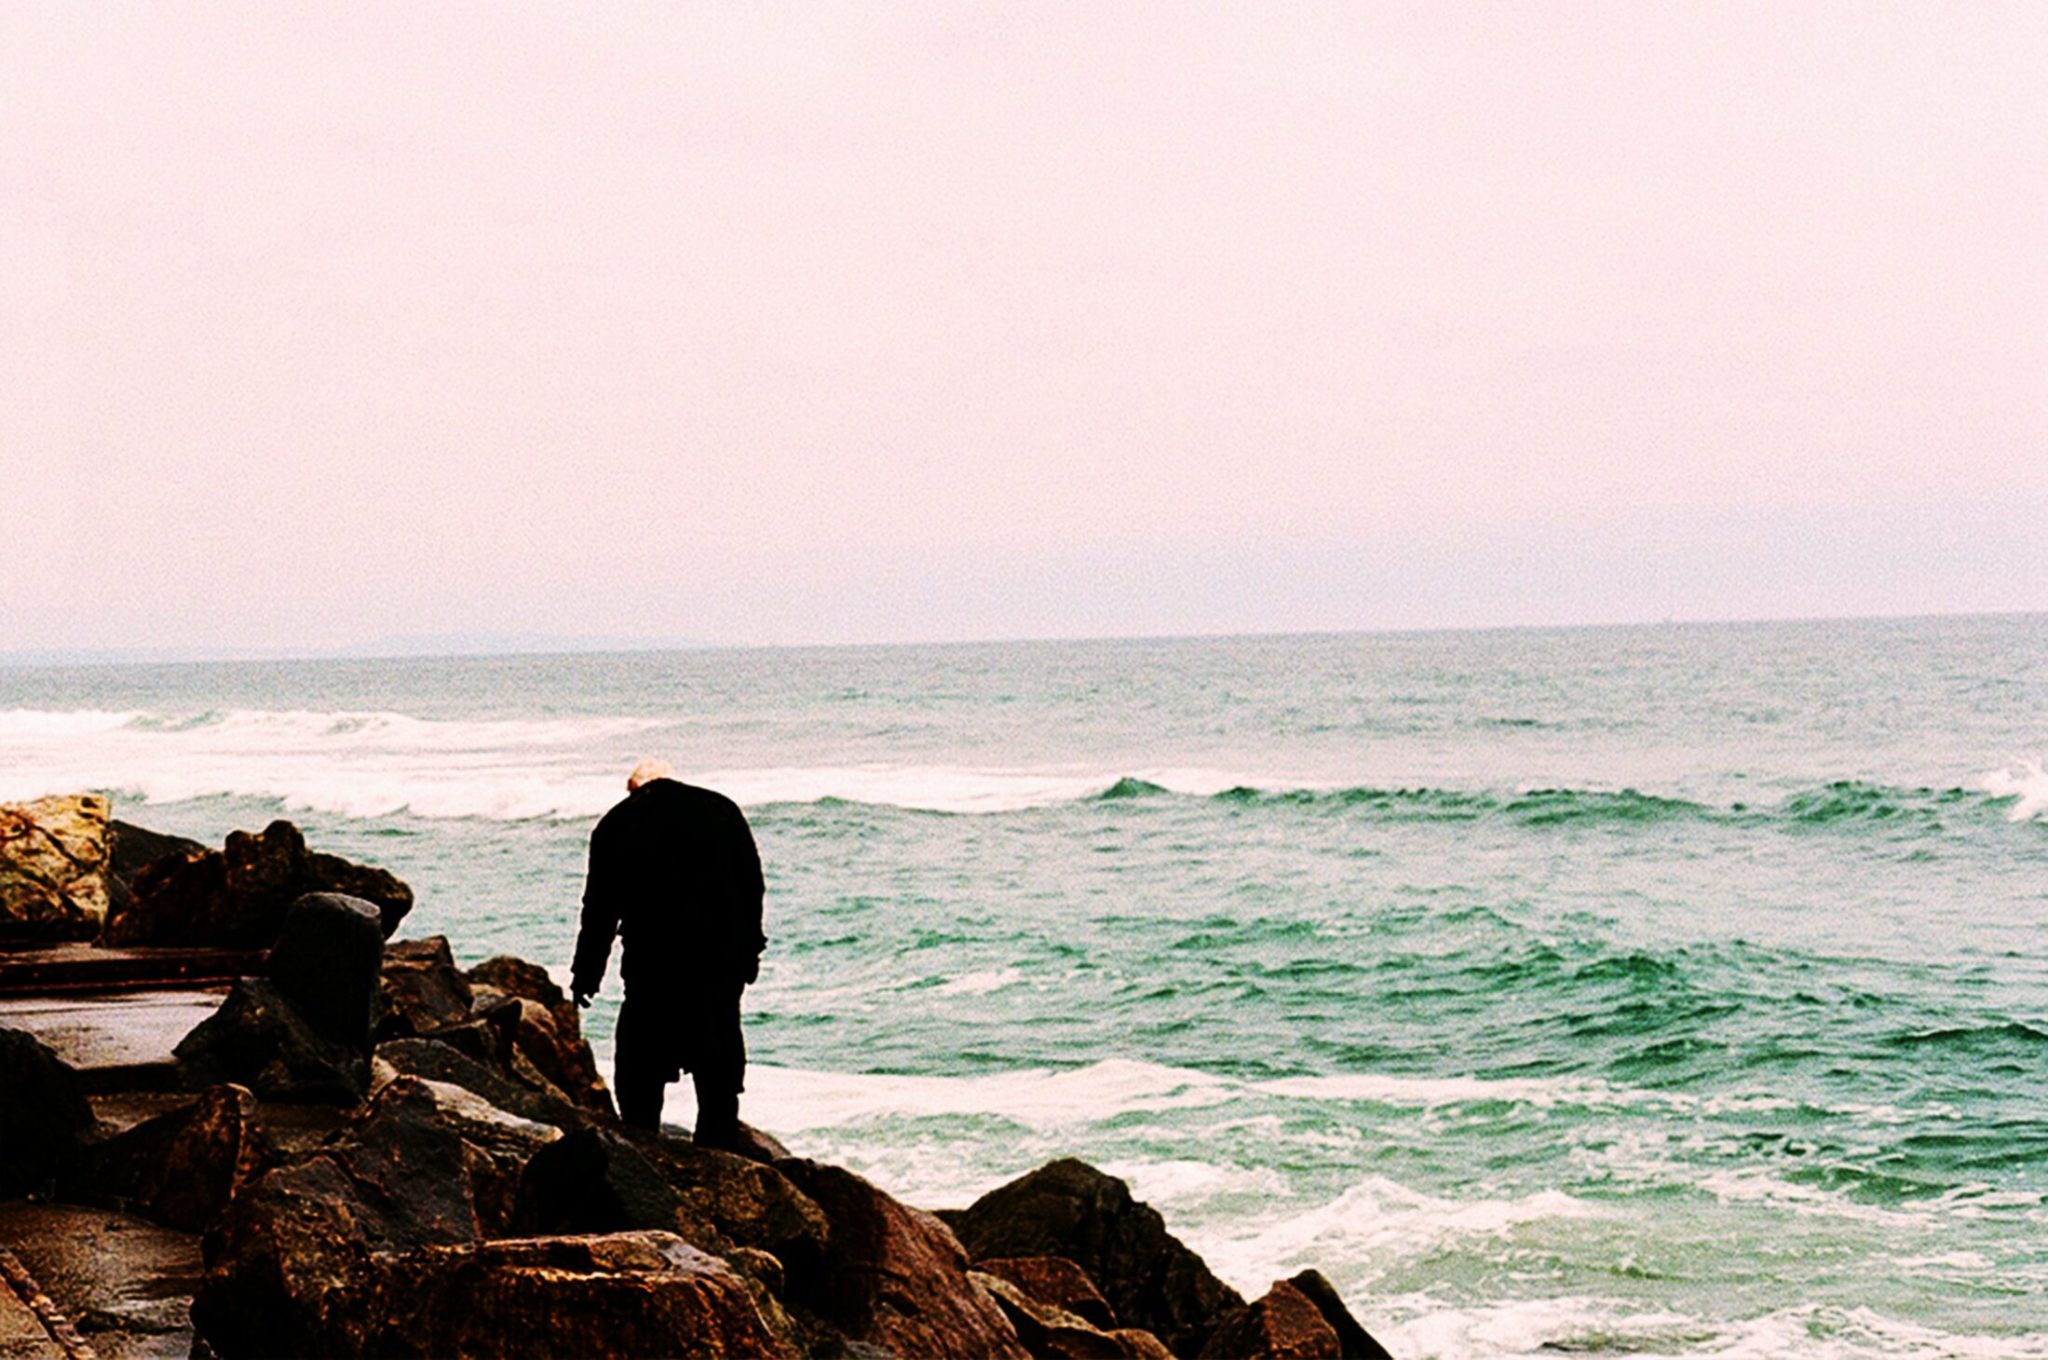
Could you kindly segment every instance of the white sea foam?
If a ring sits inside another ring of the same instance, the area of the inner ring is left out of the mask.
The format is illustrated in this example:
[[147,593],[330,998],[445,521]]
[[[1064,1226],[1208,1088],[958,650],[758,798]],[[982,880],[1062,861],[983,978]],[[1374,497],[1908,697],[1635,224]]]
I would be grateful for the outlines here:
[[1980,776],[1980,783],[1985,791],[1997,797],[2012,797],[2016,800],[2008,815],[2013,822],[2034,819],[2048,809],[2048,773],[2037,760],[2015,760],[2002,769],[1990,771]]

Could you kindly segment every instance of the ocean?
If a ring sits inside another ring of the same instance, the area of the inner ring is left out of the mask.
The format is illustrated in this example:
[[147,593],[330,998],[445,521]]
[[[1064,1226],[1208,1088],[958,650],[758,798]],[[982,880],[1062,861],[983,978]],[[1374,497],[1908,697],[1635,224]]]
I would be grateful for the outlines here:
[[[746,807],[767,864],[769,951],[745,1005],[752,1064],[742,1116],[925,1207],[951,1207],[1061,1154],[1124,1176],[1226,1280],[1248,1293],[1314,1265],[1402,1360],[1581,1353],[1775,1357],[2048,1356],[2048,775],[2048,615],[1913,620],[936,646],[0,669],[0,800],[93,787],[114,793],[118,816],[208,841],[288,815],[321,847],[393,869],[419,893],[405,935],[446,934],[464,961],[515,951],[567,977],[588,831],[640,755],[657,754]],[[589,1022],[606,1068],[619,993],[615,973]],[[691,1121],[687,1082],[668,1116]]]

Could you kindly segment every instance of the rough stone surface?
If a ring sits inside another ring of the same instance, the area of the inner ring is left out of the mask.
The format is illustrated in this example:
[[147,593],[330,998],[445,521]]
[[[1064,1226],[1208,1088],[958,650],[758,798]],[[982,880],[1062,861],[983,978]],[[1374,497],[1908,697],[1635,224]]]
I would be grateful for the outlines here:
[[1259,1300],[1225,1315],[1199,1354],[1202,1360],[1341,1360],[1341,1347],[1337,1333],[1324,1318],[1317,1306],[1294,1285],[1280,1280]]
[[94,1117],[74,1071],[37,1038],[17,1030],[0,1028],[0,1199],[41,1191],[74,1171],[84,1139],[94,1125]]
[[641,1229],[678,1230],[682,1209],[681,1198],[657,1169],[632,1144],[615,1131],[584,1128],[569,1133],[538,1152],[526,1163],[513,1222],[516,1230],[531,1235],[608,1233]]
[[87,1150],[80,1177],[82,1191],[124,1199],[138,1213],[168,1227],[196,1233],[211,1229],[231,1199],[273,1162],[277,1154],[255,1124],[256,1100],[247,1088],[227,1084],[206,1090],[197,1101],[146,1121]]
[[320,1035],[270,980],[245,978],[236,982],[217,1011],[193,1029],[173,1050],[187,1086],[194,1089],[230,1083],[246,1086],[264,1100],[355,1105],[367,1092],[369,1059],[363,1050]]
[[1301,1271],[1286,1282],[1311,1301],[1338,1336],[1341,1360],[1392,1360],[1388,1353],[1349,1312],[1333,1285],[1318,1270]]
[[788,1160],[776,1168],[823,1209],[830,1227],[824,1272],[815,1292],[798,1297],[849,1339],[906,1357],[1003,1357],[1020,1360],[1028,1354],[996,1301],[968,1279],[966,1252],[938,1218],[901,1204],[852,1172],[813,1161]]
[[109,802],[97,794],[51,796],[20,804],[0,804],[0,947],[92,939],[100,934],[108,913]]
[[[443,1118],[453,1126],[463,1142],[463,1156],[481,1230],[489,1237],[513,1236],[513,1220],[525,1166],[536,1152],[562,1136],[560,1129],[504,1112],[467,1089],[448,1083],[406,1077],[430,1090]],[[383,1081],[373,1080],[373,1096],[398,1076],[385,1064],[387,1075]]]
[[421,1035],[468,1021],[474,999],[469,981],[455,965],[447,937],[435,936],[420,941],[392,941],[385,945],[382,959],[380,997],[375,1035],[378,1042]]
[[[429,1037],[401,1039],[380,1044],[374,1053],[400,1073],[461,1086],[503,1110],[527,1119],[566,1129],[581,1127],[591,1117],[554,1088],[523,1083],[491,1063],[455,1045],[478,1038],[464,1026]],[[483,1040],[494,1043],[486,1029]]]
[[478,993],[500,994],[526,1002],[516,1039],[518,1048],[548,1080],[580,1106],[607,1115],[614,1113],[613,1100],[583,1033],[578,1008],[542,967],[510,956],[496,956],[469,971],[469,980]]
[[1021,1343],[1036,1360],[1130,1360],[1132,1349],[1126,1341],[1069,1311],[1035,1298],[1006,1277],[976,1270],[969,1273],[970,1280],[993,1297],[1017,1331]]
[[409,887],[384,870],[351,864],[332,855],[310,852],[297,826],[279,819],[259,833],[233,831],[221,851],[204,850],[163,856],[137,870],[129,884],[132,899],[106,923],[106,942],[119,945],[200,945],[259,948],[271,946],[293,901],[310,893],[335,893],[367,900],[378,910],[382,934],[388,937],[411,908],[413,896]]
[[197,841],[157,832],[115,818],[109,824],[109,862],[106,876],[110,918],[128,910],[133,904],[132,881],[143,869],[163,858],[183,859],[205,852],[205,847]]
[[379,986],[383,937],[377,906],[361,899],[333,892],[302,895],[289,906],[267,964],[269,977],[313,1029],[323,1037],[359,1050],[367,1057],[372,1043],[373,1009]]
[[225,1360],[290,1353],[353,1357],[743,1356],[795,1360],[799,1353],[764,1321],[743,1278],[724,1264],[665,1232],[637,1233],[435,1246],[367,1259],[307,1320],[286,1334],[266,1332],[212,1304],[194,1311],[202,1333]]
[[1035,1300],[1063,1309],[1102,1329],[1114,1329],[1118,1324],[1114,1311],[1085,1271],[1073,1261],[1055,1256],[989,1258],[976,1262],[976,1270],[1008,1280]]
[[824,1211],[779,1170],[727,1151],[698,1147],[689,1140],[627,1128],[621,1131],[674,1189],[682,1203],[682,1234],[724,1255],[741,1246],[772,1253],[796,1288],[808,1290],[824,1266],[830,1230]]
[[993,1191],[949,1220],[974,1259],[1025,1256],[1062,1256],[1082,1266],[1125,1325],[1152,1332],[1177,1355],[1196,1355],[1221,1316],[1244,1305],[1244,1299],[1215,1276],[1198,1256],[1168,1232],[1158,1211],[1133,1199],[1125,1183],[1075,1159],[1060,1159]]

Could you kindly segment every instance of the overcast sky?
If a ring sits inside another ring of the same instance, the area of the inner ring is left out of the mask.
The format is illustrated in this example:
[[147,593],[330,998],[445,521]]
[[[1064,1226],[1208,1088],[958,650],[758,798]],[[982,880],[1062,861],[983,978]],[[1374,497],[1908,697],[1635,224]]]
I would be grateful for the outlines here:
[[2048,609],[2048,4],[1847,4],[535,6],[7,3],[0,33],[0,649],[321,647],[401,634],[531,634],[787,643]]

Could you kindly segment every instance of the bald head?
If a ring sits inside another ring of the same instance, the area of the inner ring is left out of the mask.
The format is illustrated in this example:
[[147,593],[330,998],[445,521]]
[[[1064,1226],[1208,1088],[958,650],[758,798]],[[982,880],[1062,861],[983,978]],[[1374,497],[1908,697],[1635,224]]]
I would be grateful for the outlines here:
[[634,766],[628,777],[627,786],[629,793],[637,790],[645,784],[660,779],[672,779],[676,776],[673,768],[667,761],[657,758],[646,758]]

